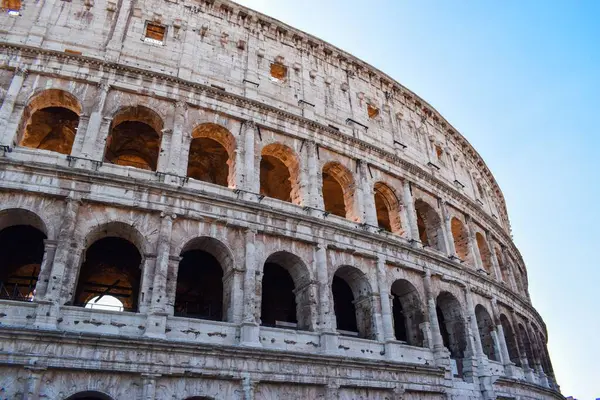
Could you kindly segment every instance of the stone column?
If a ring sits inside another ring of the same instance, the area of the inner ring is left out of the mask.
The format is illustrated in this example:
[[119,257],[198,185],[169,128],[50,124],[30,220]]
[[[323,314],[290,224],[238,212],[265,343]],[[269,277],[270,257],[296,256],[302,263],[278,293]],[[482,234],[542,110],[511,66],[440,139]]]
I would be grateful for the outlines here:
[[360,214],[360,220],[365,223],[378,228],[378,223],[375,204],[373,187],[371,182],[368,164],[364,161],[358,160],[359,170],[359,190],[356,195],[360,197],[361,201],[359,206]]
[[542,367],[541,360],[542,355],[538,345],[538,338],[529,320],[526,320],[526,325],[527,331],[533,333],[530,338],[530,343],[534,357],[534,362],[535,364],[534,369],[537,373],[541,385],[547,387],[549,386],[547,377]]
[[242,124],[240,138],[236,143],[236,180],[236,188],[244,190],[249,192],[258,193],[260,189],[259,187],[260,183],[259,178],[255,172],[255,137],[256,125],[251,121],[246,121]]
[[239,324],[243,322],[244,310],[244,277],[245,269],[241,269],[233,267],[223,276],[223,284],[224,290],[230,292],[229,298],[230,298],[228,307],[226,311],[226,321]]
[[28,377],[27,377],[25,393],[24,400],[40,400],[40,387],[45,368],[33,367],[24,367],[28,372]]
[[493,239],[490,233],[486,231],[486,238],[488,247],[490,251],[491,256],[491,260],[494,272],[495,277],[498,282],[502,282],[502,275],[500,267],[499,261],[496,254],[495,248],[493,243]]
[[[466,379],[480,385],[480,389],[484,395],[484,399],[492,399],[493,389],[491,378],[488,373],[487,364],[488,366],[488,360],[483,350],[475,312],[475,309],[470,288],[466,286],[464,288],[466,303],[467,322],[468,344],[467,351],[463,360],[463,372]],[[471,353],[469,358],[468,353]]]
[[186,175],[186,172],[182,172],[182,162],[181,158],[183,138],[184,132],[187,107],[187,103],[178,100],[175,107],[174,123],[170,142],[168,162],[167,172],[176,175]]
[[325,388],[325,400],[338,400],[339,398],[339,393],[340,385],[336,382],[332,381],[328,383],[327,384]]
[[318,304],[319,310],[319,319],[320,341],[321,351],[326,353],[335,354],[338,352],[338,335],[335,329],[335,314],[331,295],[330,282],[328,270],[327,255],[327,247],[325,243],[321,242],[317,244],[315,255],[315,259],[317,275],[319,300]]
[[442,229],[445,234],[446,243],[446,247],[449,256],[454,258],[458,258],[456,252],[453,234],[452,235],[451,219],[447,209],[447,204],[444,200],[440,200],[440,207],[443,221],[443,225]]
[[54,260],[58,242],[55,240],[44,239],[44,254],[37,280],[35,291],[35,299],[44,299],[46,294],[49,279]]
[[383,338],[386,342],[395,340],[392,316],[392,311],[390,301],[390,288],[388,284],[385,261],[382,257],[378,257],[377,262],[377,274],[381,307],[381,312],[383,331]]
[[152,374],[142,374],[142,400],[155,400],[156,396],[156,378],[158,378],[162,375]]
[[506,341],[506,334],[500,320],[497,304],[495,296],[492,300],[492,316],[496,329],[497,335],[498,345],[500,352],[500,358],[504,366],[506,376],[513,377],[515,376],[514,364],[511,360]]
[[255,394],[256,386],[258,382],[250,378],[251,377],[247,375],[242,378],[242,384],[243,400],[254,400],[255,396]]
[[436,365],[445,369],[446,371],[446,376],[451,375],[450,358],[450,353],[444,346],[439,323],[437,316],[436,303],[431,287],[431,273],[429,269],[425,269],[424,286],[426,299],[427,313],[431,335],[431,341],[429,344],[433,352],[435,363]]
[[82,141],[80,145],[81,157],[102,161],[103,158],[104,148],[100,149],[97,145],[98,139],[103,121],[102,115],[107,96],[111,86],[105,82],[99,84],[96,102],[90,114],[88,124]]
[[261,345],[259,336],[260,328],[257,319],[256,304],[257,306],[256,289],[257,261],[255,241],[256,239],[256,231],[248,228],[246,232],[245,255],[245,268],[244,291],[244,305],[243,320],[241,326],[241,333],[240,344],[245,346],[260,347]]
[[15,104],[27,74],[27,69],[18,66],[15,71],[9,87],[0,109],[0,145],[6,145],[13,146],[13,141],[15,140],[16,130],[9,132],[7,130],[10,118],[13,112]]
[[110,62],[114,62],[118,61],[122,47],[123,39],[125,34],[125,30],[128,26],[127,21],[130,16],[133,4],[132,0],[123,0],[119,9],[117,12],[118,14],[110,39],[105,49],[105,59]]
[[474,268],[478,270],[483,269],[482,261],[478,246],[476,241],[475,234],[472,224],[471,218],[469,215],[465,215],[465,219],[468,238],[469,255],[470,253],[473,258],[473,263]]
[[40,47],[45,37],[47,31],[47,27],[50,19],[53,14],[53,10],[56,0],[44,0],[39,14],[37,19],[30,29],[26,42],[26,45],[36,47]]
[[319,169],[319,165],[317,145],[314,141],[307,141],[306,144],[307,151],[308,177],[308,192],[309,206],[317,209],[324,210],[324,205],[322,191],[321,189],[322,179],[321,171]]
[[516,315],[514,311],[515,310],[511,310],[511,317],[513,328],[515,332],[516,340],[516,344],[521,364],[525,377],[528,382],[535,383],[535,380],[533,374],[533,368],[529,364],[528,359],[523,341],[520,330],[519,331]]
[[411,189],[410,182],[405,179],[403,183],[403,202],[405,206],[408,219],[409,233],[409,239],[420,246],[420,240],[417,222],[417,216]]
[[169,256],[169,261],[167,282],[166,289],[166,296],[167,298],[165,306],[165,312],[167,316],[174,315],[174,307],[176,300],[177,281],[179,265],[182,257],[178,256]]

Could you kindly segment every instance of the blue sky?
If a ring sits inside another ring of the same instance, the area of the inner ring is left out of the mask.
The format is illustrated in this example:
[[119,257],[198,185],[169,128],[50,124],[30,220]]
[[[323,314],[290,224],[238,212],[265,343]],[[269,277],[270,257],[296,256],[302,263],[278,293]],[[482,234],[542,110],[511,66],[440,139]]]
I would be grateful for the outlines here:
[[600,397],[600,166],[600,1],[499,1],[362,0],[239,0],[237,1],[323,39],[355,55],[385,72],[429,102],[475,146],[493,172],[506,198],[515,241],[527,263],[532,301],[548,325],[550,354],[563,393],[584,400]]

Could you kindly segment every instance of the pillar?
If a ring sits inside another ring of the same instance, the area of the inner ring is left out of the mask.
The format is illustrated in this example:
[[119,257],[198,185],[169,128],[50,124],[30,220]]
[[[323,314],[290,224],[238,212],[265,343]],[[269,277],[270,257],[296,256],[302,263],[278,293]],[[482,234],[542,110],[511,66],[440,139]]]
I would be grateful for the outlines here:
[[466,303],[468,343],[467,352],[471,353],[469,358],[466,352],[463,362],[463,373],[467,380],[479,385],[485,399],[491,399],[490,393],[493,393],[491,378],[488,373],[487,364],[487,358],[484,354],[478,327],[472,295],[470,288],[466,286],[464,288]]
[[450,214],[448,212],[447,208],[447,204],[443,199],[440,202],[441,215],[442,213],[443,226],[442,228],[444,233],[446,245],[447,252],[450,257],[457,258],[456,250],[453,236],[452,231]]
[[57,246],[58,242],[55,240],[44,239],[44,254],[42,262],[40,267],[40,271],[38,277],[35,290],[35,299],[44,299],[47,290],[48,284],[49,279],[55,256]]
[[322,175],[319,169],[319,165],[317,144],[312,141],[307,141],[306,144],[307,151],[308,177],[308,192],[309,206],[323,211],[324,207],[323,197],[321,188],[322,182]]
[[248,376],[244,376],[242,379],[242,384],[243,400],[254,400],[257,381],[252,379]]
[[242,124],[240,138],[236,143],[236,188],[254,193],[258,193],[260,189],[259,186],[260,182],[258,177],[255,172],[255,136],[256,126],[254,122],[250,121],[246,121]]
[[119,10],[117,11],[118,15],[109,41],[105,49],[105,57],[107,61],[112,62],[118,61],[122,47],[123,39],[125,34],[125,30],[128,26],[127,21],[132,13],[132,0],[123,0]]
[[[433,296],[431,285],[431,271],[426,268],[425,270],[424,283],[424,287],[426,300],[427,314],[429,322],[430,333],[431,341],[429,345],[433,352],[435,364],[439,367],[446,369],[446,375],[451,374],[450,359],[450,352],[445,348],[441,334],[439,322],[437,317],[436,302]],[[427,337],[430,335],[423,335]]]
[[497,257],[493,241],[493,239],[490,233],[486,231],[486,238],[488,247],[490,251],[491,256],[491,260],[495,277],[498,282],[502,282],[502,274],[499,261]]
[[335,329],[335,314],[331,294],[330,282],[328,270],[327,255],[327,247],[325,243],[321,242],[317,244],[315,257],[318,285],[318,292],[319,300],[318,304],[319,310],[319,318],[320,342],[321,351],[326,353],[335,354],[338,352],[338,335]]
[[155,400],[156,396],[156,378],[160,377],[160,375],[154,374],[142,374],[142,400]]
[[368,164],[362,160],[357,160],[359,168],[359,183],[358,187],[359,189],[356,194],[356,199],[359,200],[357,205],[360,218],[360,221],[369,225],[376,227],[378,227],[378,224],[374,196],[374,192],[371,181]]
[[500,358],[504,366],[505,371],[505,375],[510,377],[514,377],[515,373],[514,369],[515,365],[511,361],[506,340],[506,334],[500,320],[499,313],[497,307],[497,302],[495,296],[492,300],[492,317],[496,328],[497,336],[498,343],[500,351]]
[[243,319],[241,329],[241,345],[256,347],[261,347],[259,336],[260,329],[258,324],[256,308],[257,300],[256,287],[257,259],[255,242],[256,238],[256,231],[251,229],[247,229],[245,237],[245,267],[244,290],[244,304]]
[[325,388],[325,400],[338,400],[339,398],[339,393],[340,385],[336,382],[328,382]]
[[381,256],[377,260],[377,275],[381,306],[381,313],[383,332],[383,338],[386,342],[389,341],[395,340],[395,336],[394,331],[392,317],[392,312],[390,300],[390,288],[388,284],[385,261]]
[[45,369],[43,368],[31,368],[25,367],[28,372],[28,377],[27,377],[25,393],[24,400],[40,400],[40,388],[42,377],[44,373]]
[[169,261],[167,282],[166,287],[166,294],[167,298],[165,306],[165,311],[166,315],[174,315],[174,307],[176,299],[177,281],[179,266],[182,257],[178,256],[169,256]]
[[82,157],[101,161],[104,148],[98,148],[98,139],[103,121],[102,115],[107,96],[111,86],[105,82],[99,84],[97,95],[97,100],[90,114],[88,124],[84,136],[79,144],[76,144],[76,151],[80,153]]
[[417,222],[417,216],[415,208],[414,201],[412,194],[410,182],[405,179],[403,183],[403,202],[405,206],[408,219],[409,233],[409,239],[416,243],[420,244],[419,234]]
[[471,218],[469,215],[465,215],[466,229],[467,229],[468,239],[469,252],[473,258],[473,266],[478,270],[484,269],[482,263],[481,255],[476,241],[475,234],[472,224]]
[[164,211],[160,216],[161,220],[157,246],[157,256],[154,271],[153,283],[150,310],[151,313],[165,313],[166,309],[166,305],[168,297],[166,292],[169,262],[170,245],[173,221],[177,216]]
[[13,146],[14,137],[16,134],[16,130],[12,132],[8,132],[7,130],[10,118],[13,112],[15,104],[27,74],[27,69],[18,66],[15,71],[9,87],[0,109],[0,145],[6,145]]
[[167,172],[171,174],[183,176],[187,174],[187,171],[183,172],[181,156],[184,131],[187,108],[187,103],[182,101],[178,101],[175,106],[174,122],[173,126],[169,151]]

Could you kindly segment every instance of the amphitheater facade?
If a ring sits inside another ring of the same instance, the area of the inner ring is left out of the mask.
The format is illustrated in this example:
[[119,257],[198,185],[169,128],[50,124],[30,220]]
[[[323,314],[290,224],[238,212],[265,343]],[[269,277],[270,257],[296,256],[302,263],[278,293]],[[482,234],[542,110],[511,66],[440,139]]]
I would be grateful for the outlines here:
[[470,144],[429,104],[382,72],[331,45],[273,19],[229,1],[151,0],[3,0],[0,27],[0,399],[189,399],[562,399],[548,354],[546,326],[529,299],[526,267],[511,237],[504,197],[486,164]]

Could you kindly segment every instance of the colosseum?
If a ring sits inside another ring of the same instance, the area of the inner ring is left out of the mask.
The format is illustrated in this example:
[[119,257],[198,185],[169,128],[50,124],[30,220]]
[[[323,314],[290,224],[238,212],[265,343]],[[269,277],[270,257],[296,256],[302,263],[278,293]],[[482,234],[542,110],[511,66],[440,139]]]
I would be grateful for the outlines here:
[[0,399],[21,400],[380,399],[562,399],[547,350],[547,329],[529,299],[526,266],[512,241],[503,193],[476,150],[428,103],[384,73],[332,45],[271,18],[227,0],[2,0],[0,27]]

